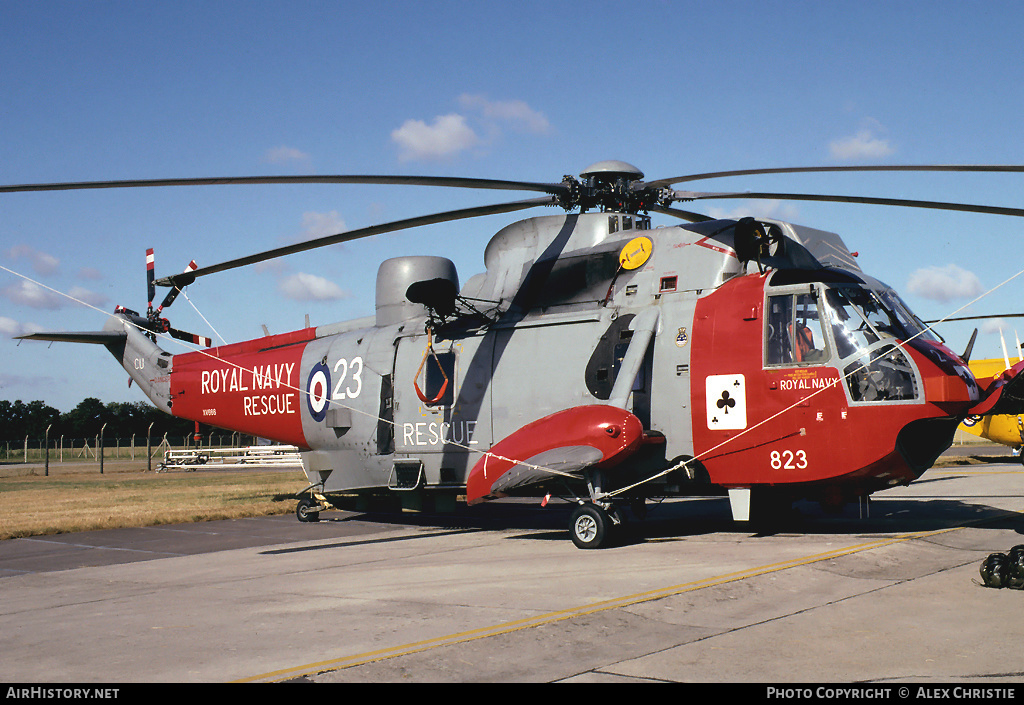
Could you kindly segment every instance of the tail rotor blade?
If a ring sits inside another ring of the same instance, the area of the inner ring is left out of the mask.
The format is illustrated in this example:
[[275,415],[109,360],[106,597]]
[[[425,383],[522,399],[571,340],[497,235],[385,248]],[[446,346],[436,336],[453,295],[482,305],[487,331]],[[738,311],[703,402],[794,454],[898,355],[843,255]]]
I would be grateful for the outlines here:
[[[158,311],[170,306],[187,283],[183,282],[172,286],[170,290],[162,302]],[[193,259],[185,269],[184,268],[183,274],[187,274],[195,270],[199,267]]]
[[191,343],[205,347],[212,347],[212,338],[201,336],[183,331],[173,328],[168,328],[167,332],[176,339]]
[[149,309],[152,309],[152,303],[155,297],[155,256],[153,247],[146,250],[147,284],[147,299]]

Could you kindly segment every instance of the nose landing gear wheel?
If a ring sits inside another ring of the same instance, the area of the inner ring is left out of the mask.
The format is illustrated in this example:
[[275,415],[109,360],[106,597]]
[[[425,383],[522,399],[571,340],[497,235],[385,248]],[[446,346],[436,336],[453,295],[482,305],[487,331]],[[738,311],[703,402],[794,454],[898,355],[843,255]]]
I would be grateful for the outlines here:
[[598,548],[605,544],[612,521],[608,514],[602,508],[589,504],[580,505],[573,513],[570,522],[570,531],[573,543],[579,548],[584,549]]

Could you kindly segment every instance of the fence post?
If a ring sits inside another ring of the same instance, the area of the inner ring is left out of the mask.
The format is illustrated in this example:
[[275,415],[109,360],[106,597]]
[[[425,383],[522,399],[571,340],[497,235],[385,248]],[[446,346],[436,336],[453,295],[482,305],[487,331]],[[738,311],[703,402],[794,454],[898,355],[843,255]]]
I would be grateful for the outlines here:
[[52,424],[47,426],[45,434],[45,444],[46,448],[45,455],[45,471],[44,476],[48,476],[49,460],[49,434]]
[[100,464],[100,474],[104,474],[104,456],[103,437],[104,433],[107,423],[104,423],[101,429],[98,440],[98,448]]
[[148,429],[147,434],[147,472],[150,472],[152,470],[151,463],[152,458],[151,447],[151,433],[152,427],[155,422],[151,422]]

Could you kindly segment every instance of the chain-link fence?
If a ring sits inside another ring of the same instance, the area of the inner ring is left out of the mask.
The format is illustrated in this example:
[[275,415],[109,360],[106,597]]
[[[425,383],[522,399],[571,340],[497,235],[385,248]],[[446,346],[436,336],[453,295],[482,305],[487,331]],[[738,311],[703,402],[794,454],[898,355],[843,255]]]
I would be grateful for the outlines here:
[[240,448],[255,444],[256,440],[253,436],[236,433],[214,432],[197,437],[193,434],[183,435],[165,434],[159,437],[133,436],[126,438],[113,438],[97,436],[90,438],[70,438],[62,436],[51,438],[36,438],[26,437],[20,441],[7,440],[0,443],[0,463],[38,463],[45,462],[66,463],[80,461],[95,462],[101,459],[116,460],[145,460],[149,458],[162,459],[164,451],[170,449],[215,448]]

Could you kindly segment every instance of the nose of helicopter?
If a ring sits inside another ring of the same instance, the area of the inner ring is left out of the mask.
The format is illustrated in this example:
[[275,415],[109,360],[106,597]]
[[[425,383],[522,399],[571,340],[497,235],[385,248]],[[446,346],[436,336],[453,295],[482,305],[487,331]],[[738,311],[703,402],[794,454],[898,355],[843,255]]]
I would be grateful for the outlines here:
[[955,353],[941,343],[914,340],[908,346],[914,351],[922,381],[925,401],[935,409],[936,415],[911,421],[902,428],[897,437],[896,449],[916,475],[931,467],[937,459],[952,443],[957,428],[961,422],[980,401],[982,393],[974,376],[964,361]]
[[918,419],[910,422],[903,427],[897,436],[896,449],[914,474],[910,479],[914,479],[926,470],[932,467],[940,455],[952,445],[956,430],[961,421],[960,417],[939,416],[938,417]]
[[938,405],[954,416],[962,417],[970,407],[978,403],[982,396],[977,381],[965,362],[955,353],[941,343],[926,341],[911,341],[910,347],[924,357],[926,362],[918,360],[923,382],[925,401]]

